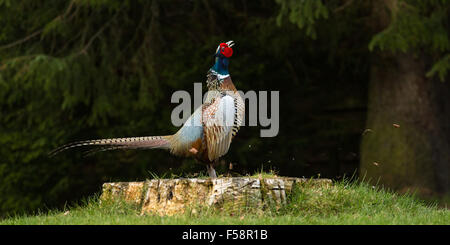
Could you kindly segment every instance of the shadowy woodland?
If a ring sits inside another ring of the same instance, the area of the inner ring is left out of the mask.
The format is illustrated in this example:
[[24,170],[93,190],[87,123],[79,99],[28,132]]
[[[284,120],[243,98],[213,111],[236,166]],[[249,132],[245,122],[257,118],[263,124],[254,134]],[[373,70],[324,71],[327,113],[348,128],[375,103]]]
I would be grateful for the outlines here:
[[60,145],[74,141],[101,138],[161,135],[173,134],[178,129],[170,123],[171,112],[177,105],[170,102],[172,93],[178,90],[193,92],[193,83],[206,81],[206,71],[212,66],[214,51],[220,42],[231,40],[236,42],[230,65],[230,72],[237,89],[244,91],[280,91],[280,128],[277,137],[260,138],[261,127],[242,127],[218,170],[219,174],[243,175],[262,170],[274,170],[280,175],[288,176],[323,177],[337,179],[352,175],[402,192],[413,191],[426,198],[444,197],[450,193],[450,86],[447,73],[450,66],[449,17],[450,0],[390,0],[372,1],[335,0],[331,1],[315,0],[291,1],[287,0],[237,1],[133,0],[120,1],[112,0],[30,0],[22,1],[0,0],[0,216],[62,206],[99,191],[103,182],[141,180],[155,175],[192,177],[206,169],[193,160],[176,158],[161,150],[138,151],[134,150],[104,152],[85,158],[79,148],[49,158],[47,153]]

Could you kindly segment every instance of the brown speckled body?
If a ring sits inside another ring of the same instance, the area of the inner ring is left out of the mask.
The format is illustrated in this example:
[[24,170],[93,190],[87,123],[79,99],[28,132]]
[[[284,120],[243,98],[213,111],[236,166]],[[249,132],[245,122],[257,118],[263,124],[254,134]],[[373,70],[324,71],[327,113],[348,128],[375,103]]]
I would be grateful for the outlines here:
[[[218,79],[218,77],[209,73],[207,82],[208,88],[208,92],[211,92],[202,106],[202,113],[204,132],[204,138],[200,141],[198,140],[190,146],[198,152],[191,155],[201,162],[208,164],[214,163],[216,160],[227,152],[233,138],[239,129],[245,111],[244,102],[233,83],[230,76],[228,76],[223,79]],[[222,135],[226,133],[223,126],[215,125],[208,125],[206,122],[216,115],[214,115],[221,97],[226,96],[227,95],[231,96],[234,100],[235,112],[235,122],[229,136]],[[211,149],[216,146],[221,146],[221,149]]]

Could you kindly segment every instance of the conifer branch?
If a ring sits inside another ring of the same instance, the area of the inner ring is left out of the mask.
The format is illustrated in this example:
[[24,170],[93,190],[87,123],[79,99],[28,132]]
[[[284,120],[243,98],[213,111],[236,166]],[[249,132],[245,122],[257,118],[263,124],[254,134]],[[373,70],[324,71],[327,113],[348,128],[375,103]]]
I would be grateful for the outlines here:
[[25,42],[34,37],[42,33],[43,31],[43,29],[36,31],[30,35],[22,39],[18,40],[14,42],[0,47],[0,50],[7,49],[15,46]]
[[353,3],[353,0],[349,0],[347,1],[342,5],[333,10],[334,14],[335,13],[339,12],[343,10],[349,6]]
[[[41,34],[44,30],[46,28],[42,28],[42,29],[36,31],[29,35],[28,36],[16,41],[12,42],[12,43],[1,46],[0,47],[0,51],[6,49],[19,45],[31,39],[36,36]],[[55,19],[51,20],[53,21],[60,18],[65,18],[67,15],[71,10],[75,2],[76,1],[71,1],[66,11],[62,15],[58,15]]]
[[107,28],[116,17],[117,16],[119,12],[118,12],[106,23],[91,37],[87,43],[76,55],[77,56],[81,54],[86,54],[87,52],[87,51],[95,39],[99,37],[102,32]]

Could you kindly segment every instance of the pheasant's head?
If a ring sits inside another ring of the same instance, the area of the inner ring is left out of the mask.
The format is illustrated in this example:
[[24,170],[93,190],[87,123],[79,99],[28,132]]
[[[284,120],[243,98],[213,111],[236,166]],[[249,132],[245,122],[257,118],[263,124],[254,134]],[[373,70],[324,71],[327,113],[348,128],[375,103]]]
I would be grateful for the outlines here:
[[229,74],[228,70],[229,60],[233,53],[232,45],[233,46],[234,46],[234,42],[233,41],[229,41],[225,43],[220,43],[216,50],[215,57],[215,63],[213,67],[210,69],[222,76],[228,76]]
[[229,41],[225,43],[220,43],[216,50],[215,56],[218,57],[222,57],[229,58],[232,56],[233,52],[232,46],[234,46],[234,42],[233,41]]

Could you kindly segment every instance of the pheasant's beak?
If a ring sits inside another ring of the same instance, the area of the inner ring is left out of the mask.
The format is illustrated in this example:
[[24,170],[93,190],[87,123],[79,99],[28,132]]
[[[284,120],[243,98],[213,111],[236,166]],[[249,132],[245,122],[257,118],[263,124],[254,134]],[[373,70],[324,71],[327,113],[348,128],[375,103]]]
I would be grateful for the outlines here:
[[230,47],[230,48],[235,45],[234,41],[231,40],[225,43]]

